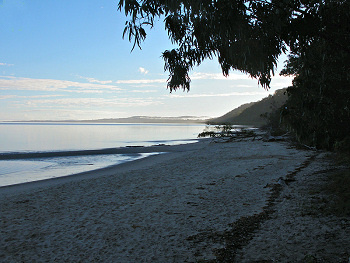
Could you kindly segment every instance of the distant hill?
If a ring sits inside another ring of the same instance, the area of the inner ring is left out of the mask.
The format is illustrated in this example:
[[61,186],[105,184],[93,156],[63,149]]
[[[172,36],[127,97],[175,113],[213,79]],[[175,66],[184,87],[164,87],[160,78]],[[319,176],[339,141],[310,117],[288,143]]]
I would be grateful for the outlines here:
[[19,121],[10,121],[13,122],[37,122],[58,123],[62,123],[66,122],[73,123],[120,123],[131,124],[158,123],[189,124],[195,124],[206,123],[207,117],[186,116],[172,117],[162,117],[142,116],[131,116],[133,117],[121,118],[110,118],[90,120],[41,120]]
[[131,116],[133,117],[121,118],[100,119],[96,120],[86,120],[82,122],[101,123],[187,123],[191,124],[196,123],[205,123],[206,119],[203,117],[188,116],[170,117],[161,117],[141,116]]
[[245,125],[249,125],[259,127],[266,124],[266,119],[261,117],[262,114],[269,113],[283,105],[287,99],[287,94],[285,94],[286,89],[280,89],[275,92],[274,95],[270,95],[267,97],[257,102],[255,102],[244,104],[220,117],[211,119],[206,122],[212,124],[226,124]]

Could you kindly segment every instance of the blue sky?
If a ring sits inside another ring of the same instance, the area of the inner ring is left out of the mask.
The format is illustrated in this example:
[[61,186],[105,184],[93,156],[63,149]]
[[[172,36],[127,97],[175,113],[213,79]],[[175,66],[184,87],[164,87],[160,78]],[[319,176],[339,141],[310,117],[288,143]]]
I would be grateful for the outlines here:
[[173,48],[160,20],[152,30],[147,31],[148,35],[140,50],[137,48],[131,53],[132,44],[122,38],[126,17],[117,11],[117,1],[107,0],[0,0],[0,121],[17,120],[47,120],[115,118],[139,115],[176,117],[184,115],[214,117],[222,115],[243,103],[259,100],[271,94],[277,89],[291,85],[291,79],[278,76],[272,81],[271,89],[266,91],[258,85],[256,80],[238,72],[232,72],[228,78],[223,77],[217,60],[207,61],[191,72],[191,92],[178,91],[171,93],[166,88],[167,72],[163,71],[164,65],[160,52]]

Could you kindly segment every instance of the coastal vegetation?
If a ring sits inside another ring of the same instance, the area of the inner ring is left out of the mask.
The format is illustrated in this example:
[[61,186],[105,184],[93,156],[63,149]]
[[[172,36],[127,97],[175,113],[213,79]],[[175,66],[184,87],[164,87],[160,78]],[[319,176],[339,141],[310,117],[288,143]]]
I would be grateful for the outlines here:
[[219,0],[215,1],[209,0],[164,1],[154,0],[141,1],[133,0],[120,0],[118,7],[130,20],[126,22],[124,36],[134,43],[133,48],[140,45],[147,35],[145,28],[153,26],[156,20],[163,19],[170,39],[176,48],[164,51],[162,55],[165,63],[164,69],[169,72],[168,87],[171,92],[180,89],[189,90],[191,80],[189,74],[190,70],[207,59],[217,58],[224,76],[228,76],[231,70],[239,70],[257,79],[259,84],[265,89],[269,88],[271,77],[274,75],[279,55],[290,52],[285,69],[280,74],[294,76],[293,85],[287,89],[288,99],[285,105],[279,109],[278,113],[285,129],[294,133],[298,141],[314,147],[332,150],[339,149],[349,149],[350,119],[350,51],[348,43],[350,42],[350,1],[328,0],[297,1],[293,0],[280,1],[274,0]]
[[207,126],[205,130],[198,135],[198,138],[209,137],[216,139],[220,139],[226,142],[229,142],[235,140],[241,140],[247,138],[256,138],[257,136],[253,129],[240,126],[240,127],[235,126],[228,124],[223,124],[225,125]]

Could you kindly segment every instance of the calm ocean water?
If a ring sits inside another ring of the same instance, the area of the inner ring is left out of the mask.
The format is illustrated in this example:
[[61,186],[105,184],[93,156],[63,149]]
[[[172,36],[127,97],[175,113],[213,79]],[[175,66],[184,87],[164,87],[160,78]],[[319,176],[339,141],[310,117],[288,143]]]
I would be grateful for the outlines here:
[[95,150],[109,148],[115,148],[129,146],[146,146],[162,144],[178,144],[195,142],[198,134],[203,131],[205,125],[165,124],[102,124],[80,123],[0,123],[0,186],[8,185],[39,180],[68,175],[100,168],[133,160],[144,157],[151,154],[142,153],[136,154],[105,154],[81,156],[35,158],[36,159],[1,160],[1,155],[13,153],[54,152]]

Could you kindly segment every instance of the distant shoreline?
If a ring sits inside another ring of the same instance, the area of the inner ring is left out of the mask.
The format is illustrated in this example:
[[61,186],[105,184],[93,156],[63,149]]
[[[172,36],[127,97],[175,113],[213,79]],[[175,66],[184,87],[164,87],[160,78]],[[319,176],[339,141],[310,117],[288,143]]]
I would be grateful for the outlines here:
[[0,121],[0,123],[84,123],[95,124],[93,123],[100,124],[98,123],[105,124],[163,124],[205,124],[208,120],[208,118],[202,117],[189,116],[171,117],[161,117],[139,116],[132,116],[134,117],[120,118],[110,118],[90,120],[31,120],[9,121]]

